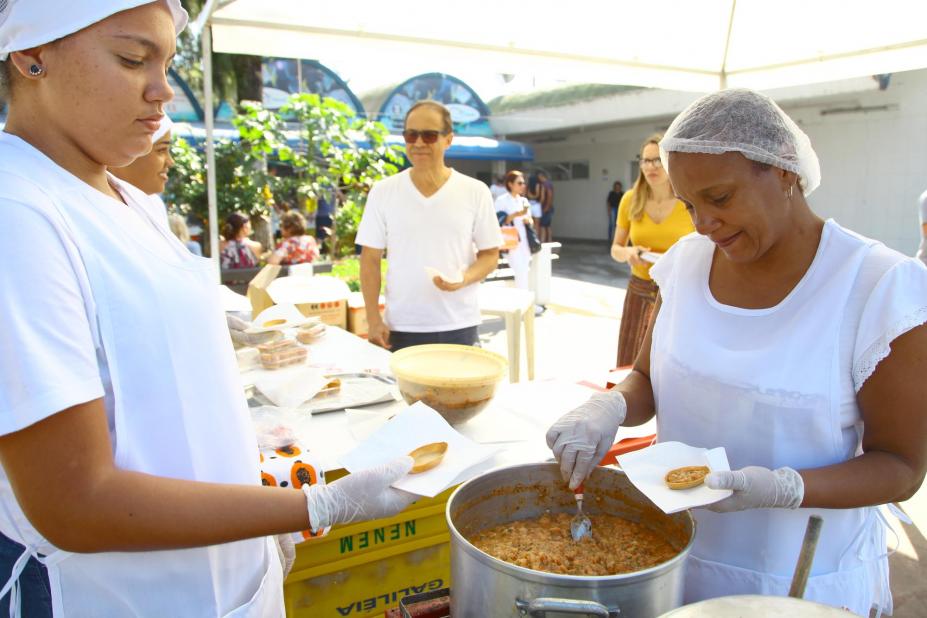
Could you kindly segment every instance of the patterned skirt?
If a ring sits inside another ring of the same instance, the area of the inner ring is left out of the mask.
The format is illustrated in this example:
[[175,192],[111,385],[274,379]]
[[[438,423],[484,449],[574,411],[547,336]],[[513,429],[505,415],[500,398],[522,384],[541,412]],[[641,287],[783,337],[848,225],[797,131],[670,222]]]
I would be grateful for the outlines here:
[[632,275],[626,293],[620,324],[617,361],[617,367],[629,366],[633,364],[642,345],[654,308],[658,292],[658,287],[655,282],[642,279]]

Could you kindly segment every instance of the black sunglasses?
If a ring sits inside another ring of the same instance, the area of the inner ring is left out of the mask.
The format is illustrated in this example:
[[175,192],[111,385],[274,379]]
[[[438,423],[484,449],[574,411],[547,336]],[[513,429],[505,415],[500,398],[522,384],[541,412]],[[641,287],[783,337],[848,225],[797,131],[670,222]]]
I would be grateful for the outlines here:
[[420,131],[418,130],[408,129],[403,131],[402,135],[406,143],[413,144],[421,137],[423,144],[434,144],[440,135],[446,135],[448,131],[426,130]]

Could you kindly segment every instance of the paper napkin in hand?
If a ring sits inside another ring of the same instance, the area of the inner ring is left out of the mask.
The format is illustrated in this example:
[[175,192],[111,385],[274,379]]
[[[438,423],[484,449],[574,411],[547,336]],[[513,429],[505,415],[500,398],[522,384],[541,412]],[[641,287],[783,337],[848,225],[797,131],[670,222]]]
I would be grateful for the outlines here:
[[475,443],[454,430],[441,415],[423,403],[419,402],[401,411],[383,425],[349,453],[341,458],[342,465],[350,472],[354,472],[388,462],[417,448],[433,442],[448,442],[448,449],[441,463],[430,470],[417,474],[410,474],[394,483],[393,487],[419,495],[433,497],[451,486],[461,473],[491,457],[498,449]]
[[680,490],[669,489],[665,481],[665,475],[672,469],[689,466],[707,466],[712,471],[725,471],[730,469],[724,448],[709,449],[693,447],[680,442],[662,442],[641,450],[618,456],[618,462],[632,484],[649,498],[658,507],[666,513],[671,514],[691,508],[710,504],[732,495],[731,490],[712,490],[703,484],[693,488]]

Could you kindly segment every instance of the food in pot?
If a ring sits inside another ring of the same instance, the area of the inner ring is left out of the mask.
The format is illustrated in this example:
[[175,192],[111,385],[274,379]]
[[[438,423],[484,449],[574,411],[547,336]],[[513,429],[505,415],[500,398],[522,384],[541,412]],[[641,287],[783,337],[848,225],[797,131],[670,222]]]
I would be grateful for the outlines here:
[[709,474],[710,470],[707,466],[688,466],[670,470],[665,476],[665,481],[668,487],[675,490],[692,488],[702,484],[706,476]]
[[414,464],[409,473],[415,474],[427,471],[437,466],[442,460],[448,448],[448,442],[435,442],[420,447],[410,452],[409,456],[413,458]]
[[468,540],[481,551],[503,561],[533,570],[559,574],[586,576],[602,576],[633,572],[653,567],[673,558],[678,552],[667,539],[644,525],[616,516],[601,514],[591,514],[593,536],[578,542],[573,541],[570,532],[570,513],[550,513],[539,517],[509,522],[481,531]]

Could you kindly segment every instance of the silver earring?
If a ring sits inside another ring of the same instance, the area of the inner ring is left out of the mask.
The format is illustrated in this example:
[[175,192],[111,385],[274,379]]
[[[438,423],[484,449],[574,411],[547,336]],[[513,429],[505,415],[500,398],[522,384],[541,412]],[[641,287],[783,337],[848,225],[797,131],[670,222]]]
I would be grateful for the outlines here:
[[44,72],[44,68],[40,65],[36,64],[32,64],[29,68],[29,74],[34,77],[40,76]]

